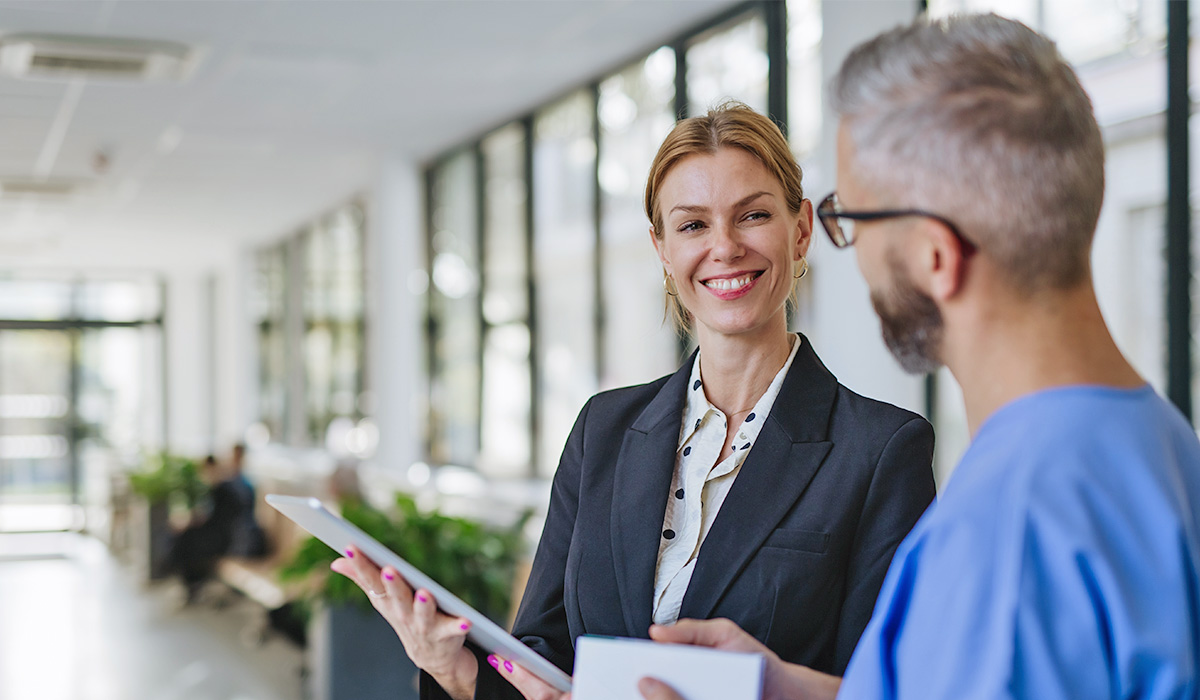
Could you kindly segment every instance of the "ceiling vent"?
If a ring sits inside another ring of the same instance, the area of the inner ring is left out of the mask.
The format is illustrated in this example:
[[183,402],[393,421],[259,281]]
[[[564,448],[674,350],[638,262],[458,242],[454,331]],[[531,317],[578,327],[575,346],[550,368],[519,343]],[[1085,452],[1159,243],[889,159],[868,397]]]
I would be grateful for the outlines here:
[[9,179],[0,179],[0,199],[24,197],[51,198],[63,198],[74,193],[79,186],[78,182],[63,180],[50,180],[44,181]]
[[193,68],[196,52],[184,43],[72,35],[36,34],[12,34],[0,37],[0,71],[19,77],[38,78],[87,78],[144,81],[180,81],[185,79]]

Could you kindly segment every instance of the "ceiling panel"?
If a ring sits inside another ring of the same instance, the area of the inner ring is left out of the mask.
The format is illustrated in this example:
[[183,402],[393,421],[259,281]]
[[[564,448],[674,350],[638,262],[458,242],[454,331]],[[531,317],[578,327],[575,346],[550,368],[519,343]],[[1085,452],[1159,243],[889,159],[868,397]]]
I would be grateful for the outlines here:
[[[0,35],[18,32],[56,32],[185,41],[201,52],[194,73],[182,84],[85,83],[74,102],[64,82],[22,80],[0,74],[0,176],[32,177],[40,155],[57,153],[50,176],[88,180],[90,187],[72,201],[0,202],[0,238],[42,237],[68,247],[73,237],[119,236],[120,240],[209,237],[246,243],[277,237],[370,184],[381,157],[423,160],[616,67],[734,3],[729,0],[417,0],[402,2],[335,0],[218,2],[206,0],[0,1]],[[52,139],[57,118],[62,139]]]

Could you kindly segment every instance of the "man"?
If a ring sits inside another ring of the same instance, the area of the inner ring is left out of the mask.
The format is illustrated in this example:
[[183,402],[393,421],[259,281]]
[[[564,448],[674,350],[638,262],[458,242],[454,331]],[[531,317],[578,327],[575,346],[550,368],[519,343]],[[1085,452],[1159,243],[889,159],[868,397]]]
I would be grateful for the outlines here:
[[[782,662],[727,621],[690,621],[650,630],[654,639],[764,652],[769,660],[764,695],[768,698],[1132,698],[1197,698],[1200,694],[1200,444],[1187,421],[1144,382],[1117,349],[1101,316],[1092,285],[1089,254],[1103,193],[1103,143],[1088,97],[1052,43],[1016,22],[989,15],[917,24],[885,33],[853,51],[834,80],[834,106],[839,115],[837,191],[817,211],[836,246],[854,246],[889,348],[907,370],[921,372],[946,364],[962,387],[973,441],[946,490],[897,550],[871,619],[842,680]],[[641,689],[649,699],[678,697],[662,684],[647,678]]]

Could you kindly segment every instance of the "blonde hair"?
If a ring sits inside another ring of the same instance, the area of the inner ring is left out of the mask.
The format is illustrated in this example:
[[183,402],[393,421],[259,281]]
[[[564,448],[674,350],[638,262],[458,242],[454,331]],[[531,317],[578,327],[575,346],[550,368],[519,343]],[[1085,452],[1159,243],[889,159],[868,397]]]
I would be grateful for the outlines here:
[[[712,155],[725,146],[739,148],[756,157],[782,186],[787,207],[793,215],[801,211],[804,198],[801,169],[792,154],[784,135],[773,121],[740,102],[728,101],[711,109],[704,115],[680,120],[663,141],[651,165],[645,191],[645,209],[657,239],[662,242],[664,229],[658,199],[662,185],[672,168],[685,158],[695,154]],[[691,315],[675,295],[666,294],[666,316],[670,317],[677,331],[683,333],[691,327]]]

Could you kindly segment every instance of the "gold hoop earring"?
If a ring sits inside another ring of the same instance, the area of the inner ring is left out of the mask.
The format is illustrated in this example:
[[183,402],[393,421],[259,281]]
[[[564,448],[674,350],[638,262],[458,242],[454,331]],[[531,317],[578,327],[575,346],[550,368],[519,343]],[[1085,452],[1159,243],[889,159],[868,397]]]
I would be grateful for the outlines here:
[[664,290],[670,297],[678,297],[678,292],[675,288],[673,282],[664,269],[663,282]]
[[808,264],[805,258],[802,258],[800,262],[801,266],[798,274],[794,274],[794,279],[801,279],[807,274],[808,270]]

